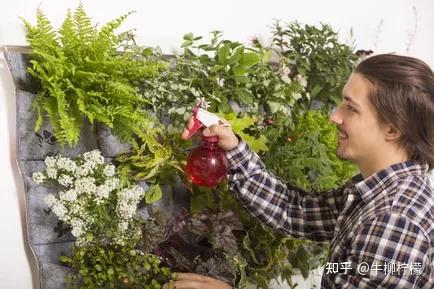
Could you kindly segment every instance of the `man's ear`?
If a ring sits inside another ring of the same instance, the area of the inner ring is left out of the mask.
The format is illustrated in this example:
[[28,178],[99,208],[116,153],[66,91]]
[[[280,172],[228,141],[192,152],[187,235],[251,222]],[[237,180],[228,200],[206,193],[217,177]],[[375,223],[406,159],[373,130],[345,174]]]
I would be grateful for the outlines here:
[[386,136],[385,134],[385,139],[389,141],[396,141],[402,136],[401,131],[394,126],[390,124],[387,124],[385,128]]

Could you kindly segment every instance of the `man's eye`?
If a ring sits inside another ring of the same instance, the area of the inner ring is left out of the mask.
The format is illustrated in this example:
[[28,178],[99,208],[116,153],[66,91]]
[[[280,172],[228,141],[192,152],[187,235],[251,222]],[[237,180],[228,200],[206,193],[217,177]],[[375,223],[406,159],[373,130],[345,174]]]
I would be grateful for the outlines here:
[[353,106],[349,105],[347,105],[348,110],[352,112],[357,112],[357,111]]

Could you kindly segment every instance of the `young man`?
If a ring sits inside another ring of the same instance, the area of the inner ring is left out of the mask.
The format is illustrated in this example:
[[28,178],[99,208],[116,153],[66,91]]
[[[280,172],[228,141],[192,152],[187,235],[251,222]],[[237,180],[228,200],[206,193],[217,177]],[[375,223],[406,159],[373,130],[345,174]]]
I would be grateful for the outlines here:
[[[228,174],[231,189],[252,215],[266,224],[293,236],[321,242],[330,242],[330,253],[323,275],[321,288],[434,288],[434,196],[426,172],[434,167],[434,75],[430,67],[418,59],[390,54],[371,56],[361,62],[349,78],[343,90],[343,101],[329,117],[339,130],[339,143],[337,154],[340,158],[350,160],[358,166],[361,174],[355,177],[343,188],[316,194],[310,194],[287,185],[267,170],[257,155],[227,127],[213,126],[204,130],[203,135],[218,135],[220,147],[226,150],[229,165]],[[172,283],[169,287],[196,289],[225,289],[231,287],[217,280],[195,274],[180,274],[178,281]],[[191,118],[182,137],[185,139],[192,124]]]

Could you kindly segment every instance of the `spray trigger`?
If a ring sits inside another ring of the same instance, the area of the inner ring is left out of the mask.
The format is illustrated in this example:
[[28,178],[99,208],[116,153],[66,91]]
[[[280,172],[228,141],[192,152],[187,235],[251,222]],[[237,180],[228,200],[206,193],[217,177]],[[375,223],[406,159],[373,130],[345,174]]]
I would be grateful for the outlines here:
[[216,115],[207,111],[207,110],[201,108],[201,103],[198,103],[193,109],[193,122],[194,120],[193,126],[189,131],[189,133],[187,137],[189,138],[193,135],[200,129],[203,127],[208,127],[215,124],[222,124],[225,126],[230,126],[226,122],[221,119]]

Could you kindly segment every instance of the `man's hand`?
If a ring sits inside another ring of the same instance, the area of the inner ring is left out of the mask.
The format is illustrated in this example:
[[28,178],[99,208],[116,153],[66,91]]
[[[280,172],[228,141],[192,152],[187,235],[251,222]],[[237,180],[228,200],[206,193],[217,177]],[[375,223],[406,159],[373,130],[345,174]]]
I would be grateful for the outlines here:
[[220,280],[209,277],[202,275],[191,273],[177,273],[176,281],[172,281],[163,285],[163,289],[232,289],[229,285]]
[[[239,140],[238,139],[230,127],[223,124],[219,125],[213,125],[203,130],[202,133],[205,136],[217,136],[219,139],[218,146],[224,150],[227,151],[234,149],[238,144]],[[189,131],[193,126],[194,120],[193,122],[193,117],[190,117],[187,122],[186,127],[181,136],[181,138],[185,140],[188,139]]]

